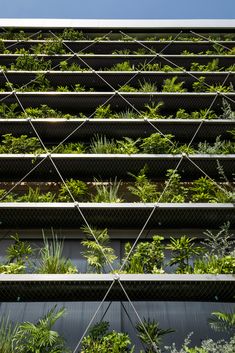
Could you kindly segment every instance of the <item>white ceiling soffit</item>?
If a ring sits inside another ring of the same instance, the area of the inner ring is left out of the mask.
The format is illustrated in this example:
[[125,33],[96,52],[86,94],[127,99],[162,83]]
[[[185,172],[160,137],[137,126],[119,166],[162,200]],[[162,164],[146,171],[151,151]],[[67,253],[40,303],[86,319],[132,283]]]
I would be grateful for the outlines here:
[[67,27],[80,28],[138,28],[188,28],[231,28],[229,29],[235,28],[235,19],[202,19],[168,20],[157,19],[151,20],[117,19],[34,19],[6,19],[8,18],[0,19],[0,27],[22,27],[51,28],[63,28]]

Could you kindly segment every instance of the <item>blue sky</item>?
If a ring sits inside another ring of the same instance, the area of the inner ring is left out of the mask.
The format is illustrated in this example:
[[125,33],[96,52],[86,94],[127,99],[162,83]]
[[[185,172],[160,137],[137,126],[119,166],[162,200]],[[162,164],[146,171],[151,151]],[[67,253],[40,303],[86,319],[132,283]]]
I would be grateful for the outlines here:
[[38,0],[0,0],[1,7],[0,18],[69,18],[73,19],[92,18],[130,19],[132,18],[141,19],[188,18],[225,18],[230,19],[235,18],[235,0]]

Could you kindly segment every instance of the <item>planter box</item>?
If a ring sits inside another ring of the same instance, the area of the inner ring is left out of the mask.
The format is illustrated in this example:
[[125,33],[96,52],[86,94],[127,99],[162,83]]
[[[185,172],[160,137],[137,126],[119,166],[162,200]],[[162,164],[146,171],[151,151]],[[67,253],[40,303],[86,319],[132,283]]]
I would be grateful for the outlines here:
[[[149,82],[156,85],[159,90],[161,89],[164,82],[164,80],[173,78],[174,76],[178,76],[178,81],[184,81],[184,86],[188,91],[192,91],[192,84],[197,81],[196,78],[198,79],[202,76],[206,77],[206,83],[210,85],[215,84],[222,84],[226,81],[227,86],[231,83],[235,83],[235,72],[230,73],[228,78],[228,72],[190,72],[192,71],[184,72],[170,72],[140,71],[142,72],[134,71],[109,71],[85,72],[57,71],[10,71],[6,73],[9,81],[15,85],[19,85],[22,86],[35,79],[39,73],[44,74],[53,87],[60,86],[73,86],[78,83],[86,87],[87,89],[91,87],[99,91],[112,91],[112,88],[106,83],[108,83],[117,90],[128,82],[132,86],[139,87],[139,82]],[[5,85],[6,81],[4,76],[0,74],[0,85]]]
[[[111,67],[117,64],[125,61],[129,61],[131,65],[137,65],[147,63],[151,61],[151,63],[158,63],[162,65],[172,65],[171,62],[179,66],[182,66],[189,70],[192,62],[197,62],[201,64],[206,65],[211,61],[218,58],[219,60],[219,65],[226,68],[234,64],[234,55],[171,55],[165,54],[161,56],[151,55],[132,55],[98,54],[94,55],[92,54],[86,55],[82,54],[77,57],[71,54],[71,55],[60,54],[54,55],[39,54],[37,55],[31,54],[32,56],[36,56],[45,60],[50,60],[52,63],[52,67],[59,65],[61,61],[68,60],[70,64],[75,63],[79,64],[82,68],[87,68],[86,63],[94,69],[99,70],[100,68]],[[15,62],[17,58],[24,55],[18,54],[0,54],[0,61],[2,65],[10,66],[10,64]]]
[[153,214],[146,226],[146,229],[151,228],[157,229],[168,228],[175,229],[190,228],[218,228],[224,223],[229,221],[231,230],[235,228],[235,206],[231,204],[184,203],[180,204],[171,204],[161,203],[157,206],[150,203],[118,203],[114,204],[110,203],[80,203],[79,207],[81,214],[74,203],[0,203],[0,227],[4,229],[9,228],[49,228],[53,227],[58,228],[77,228],[84,225],[83,214],[89,223],[102,228],[128,228],[141,229],[155,207]]
[[[163,180],[168,169],[175,169],[181,158],[181,155],[159,154],[135,154],[131,155],[123,154],[51,154],[52,158],[62,175],[67,178],[73,178],[91,180],[95,177],[100,178],[113,178],[116,176],[120,179],[135,181],[132,177],[128,175],[128,171],[136,175],[146,165],[148,165],[148,177]],[[44,153],[37,157],[31,154],[0,154],[0,180],[4,181],[9,180],[11,181],[20,179],[34,169],[28,176],[26,180],[43,180],[47,181],[60,179],[51,161]],[[235,155],[208,155],[189,155],[190,160],[186,157],[184,157],[178,169],[182,177],[182,180],[194,180],[204,175],[200,168],[212,178],[221,181],[221,177],[218,172],[218,162],[222,166],[227,178],[233,180]],[[192,164],[195,163],[199,168]]]
[[235,276],[231,275],[172,275],[168,274],[158,275],[151,275],[134,274],[128,275],[122,274],[118,276],[110,274],[48,275],[41,275],[28,274],[24,275],[0,275],[0,302],[34,302],[38,301],[42,302],[57,301],[102,301],[113,282],[113,285],[105,299],[107,301],[128,301],[125,294],[119,283],[120,280],[131,301],[192,301],[221,302],[234,302],[235,290]]
[[[134,138],[142,137],[146,137],[153,133],[160,131],[164,134],[173,134],[176,140],[185,141],[189,141],[201,123],[200,119],[196,120],[190,119],[149,119],[150,123],[143,119],[95,119],[87,120],[84,124],[84,119],[71,119],[53,118],[51,119],[48,118],[44,119],[33,119],[33,125],[42,139],[47,142],[58,143],[75,131],[68,141],[86,140],[90,139],[94,134],[103,135],[109,138],[122,138],[126,136]],[[221,135],[221,139],[231,139],[231,134],[228,133],[228,130],[235,129],[235,120],[212,119],[214,120],[205,120],[194,139],[195,142],[204,141],[204,140],[214,142],[217,136]],[[27,119],[0,119],[0,130],[2,135],[10,132],[15,136],[25,135],[32,136],[36,136]],[[84,125],[78,129],[82,123]]]
[[[143,110],[145,104],[152,102],[163,102],[169,111],[176,111],[179,107],[190,110],[207,109],[212,103],[217,95],[217,93],[171,93],[159,92],[143,93],[139,92],[135,93],[119,92],[67,92],[52,92],[17,92],[17,95],[24,107],[37,107],[42,104],[46,104],[53,108],[70,112],[94,112],[97,106],[104,104],[108,101],[112,109],[119,111],[129,109],[131,108],[130,104],[136,108],[136,109]],[[231,107],[231,109],[235,109],[235,93],[228,93],[224,94],[219,94],[213,105],[213,110],[220,110],[222,105],[222,98],[227,97]],[[13,92],[0,92],[0,100],[7,104],[16,103],[17,101]]]
[[[111,53],[116,50],[130,49],[131,51],[135,51],[141,48],[145,47],[139,43],[135,41],[112,41],[108,40],[104,41],[82,40],[84,41],[63,41],[68,47],[63,48],[69,52],[69,48],[75,52],[79,52],[79,51],[99,53],[105,54],[106,53]],[[173,54],[180,53],[185,50],[191,51],[197,53],[208,50],[213,48],[214,43],[207,41],[142,41],[143,44],[149,48],[151,48],[157,52],[161,52],[161,51],[165,54]],[[45,43],[45,40],[25,40],[20,41],[14,40],[4,40],[6,48],[11,46],[15,49],[25,48],[26,50],[30,50],[32,46]],[[220,41],[219,43],[229,48],[233,48],[235,45],[235,41]]]

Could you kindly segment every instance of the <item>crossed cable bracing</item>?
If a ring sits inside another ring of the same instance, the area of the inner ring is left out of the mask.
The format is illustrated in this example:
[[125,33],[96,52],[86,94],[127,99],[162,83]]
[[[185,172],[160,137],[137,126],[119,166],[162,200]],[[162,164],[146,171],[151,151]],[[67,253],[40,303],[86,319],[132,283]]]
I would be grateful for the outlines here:
[[[78,203],[74,198],[62,175],[59,171],[55,163],[51,154],[63,143],[79,129],[96,113],[94,112],[81,124],[63,140],[60,144],[55,147],[51,153],[49,153],[46,147],[36,129],[30,117],[27,118],[38,139],[46,153],[46,157],[41,160],[37,165],[33,167],[31,171],[19,181],[21,182],[47,158],[49,158],[56,171],[67,190],[76,208],[79,212],[97,244],[100,245],[92,230],[86,218],[80,208]],[[116,280],[121,287],[127,299],[141,324],[144,326],[142,320],[134,306],[125,289],[118,274],[114,274],[114,279],[100,304],[99,305],[74,351],[75,353],[79,347],[84,337],[88,331],[98,312],[107,297]],[[97,72],[89,65],[63,41],[64,46],[65,46],[95,74],[105,82],[115,93],[105,102],[102,105],[106,104],[117,94],[133,109],[140,114],[140,111],[123,96],[121,92],[115,90],[115,88],[109,83]],[[171,177],[166,184],[158,200],[154,205],[145,223],[137,237],[130,251],[127,255],[118,271],[122,270],[132,253],[139,239],[146,228],[148,223],[157,207],[164,193],[171,182]],[[175,38],[162,49],[160,53],[155,52],[155,56],[147,63],[151,63],[158,55],[164,58],[163,51],[173,43],[182,32],[179,32]],[[17,94],[17,92],[12,89],[11,95],[13,93],[15,97],[24,113],[27,115],[25,110]],[[189,157],[183,153],[176,167],[173,174],[177,171],[184,157],[188,158],[191,161]],[[163,136],[165,136],[160,130],[155,127],[147,117],[144,119],[157,131]],[[205,118],[205,116],[189,144],[189,146],[192,144]],[[206,116],[214,103],[220,92],[217,92],[217,94],[214,98],[206,114]],[[153,347],[157,352],[157,348],[146,330],[146,333]],[[143,70],[141,69],[130,78],[126,83],[127,84]],[[111,264],[103,253],[112,272],[115,272]],[[153,50],[148,47],[140,41],[134,40],[151,51]],[[224,85],[230,74],[229,72],[222,85]],[[175,66],[178,66],[168,59],[165,59]],[[6,80],[9,81],[5,72],[3,72]],[[29,81],[25,86],[37,79]],[[56,38],[58,38],[54,33],[50,31]],[[59,66],[57,64],[53,69]],[[206,87],[210,85],[205,83]],[[71,60],[70,56],[67,60]],[[198,78],[193,75],[196,80]],[[5,194],[1,200],[7,195]],[[191,73],[184,70],[189,74]],[[171,144],[172,141],[168,140]],[[206,173],[201,170],[205,175]],[[227,94],[221,94],[225,96]],[[46,72],[52,71],[50,70]]]

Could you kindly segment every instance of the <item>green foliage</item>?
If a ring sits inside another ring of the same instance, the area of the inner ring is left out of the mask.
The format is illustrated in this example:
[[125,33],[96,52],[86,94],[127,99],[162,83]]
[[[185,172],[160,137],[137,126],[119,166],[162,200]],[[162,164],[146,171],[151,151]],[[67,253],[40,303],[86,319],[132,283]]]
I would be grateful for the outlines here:
[[83,338],[82,342],[82,346],[81,353],[92,353],[96,352],[103,353],[134,353],[134,346],[130,347],[131,341],[128,334],[116,332],[117,331],[108,332],[109,324],[108,322],[100,322],[93,327],[90,331],[89,335]]
[[65,28],[63,31],[62,35],[61,33],[61,38],[64,40],[74,41],[75,40],[85,40],[87,39],[84,33],[81,31],[76,30],[72,28]]
[[235,274],[235,257],[228,255],[230,256],[225,256],[221,258],[219,258],[216,256],[205,256],[201,259],[197,259],[194,263],[194,269],[193,273],[198,274]]
[[194,242],[195,238],[190,238],[186,236],[181,236],[179,239],[170,237],[170,244],[166,245],[166,249],[171,250],[173,255],[169,263],[170,266],[177,265],[179,266],[176,269],[176,273],[183,273],[187,272],[191,273],[192,271],[192,267],[189,262],[191,257],[200,255],[204,250],[205,249],[200,246],[196,246]]
[[159,103],[150,102],[149,104],[145,104],[146,111],[144,112],[143,113],[144,118],[145,116],[149,118],[150,119],[161,119],[165,117],[160,114],[160,109],[164,104],[163,102],[159,102]]
[[176,119],[206,119],[211,120],[209,119],[214,119],[218,118],[216,114],[213,110],[208,110],[208,109],[191,112],[190,113],[186,112],[186,110],[182,108],[180,108],[176,113]]
[[2,140],[0,146],[0,153],[5,154],[3,153],[19,154],[32,153],[36,153],[41,150],[41,145],[37,137],[30,137],[30,138],[26,135],[22,135],[19,137],[15,137],[10,133],[8,134],[2,135]]
[[143,139],[143,141],[140,146],[144,154],[145,153],[150,153],[157,154],[166,153],[170,153],[172,148],[172,140],[174,136],[170,134],[162,135],[159,133],[153,133],[148,137]]
[[157,87],[154,83],[148,82],[147,81],[141,82],[139,80],[139,91],[144,92],[155,92],[157,91]]
[[92,202],[100,203],[118,203],[123,202],[123,201],[122,197],[118,195],[120,187],[123,183],[121,181],[117,181],[117,177],[115,177],[114,181],[110,180],[111,181],[107,182],[100,181],[94,178],[96,194],[92,195],[91,194],[91,198]]
[[87,71],[87,69],[83,68],[81,68],[81,66],[74,62],[75,63],[69,64],[69,62],[65,60],[63,61],[61,61],[59,65],[60,69],[60,70],[65,71]]
[[12,341],[14,337],[16,331],[16,327],[13,327],[12,323],[10,322],[9,317],[2,317],[0,323],[0,353],[14,353],[12,345]]
[[82,229],[88,239],[82,241],[81,243],[86,249],[82,254],[87,260],[89,265],[95,273],[102,273],[106,264],[112,264],[117,257],[116,256],[113,248],[109,246],[110,239],[109,237],[107,228],[102,230],[94,228],[90,228],[85,225]]
[[189,190],[193,193],[192,194],[191,198],[193,202],[207,202],[212,203],[219,202],[223,203],[230,202],[231,200],[232,195],[224,189],[221,190],[215,183],[215,182],[210,179],[206,177],[202,177],[192,182],[192,186]]
[[105,135],[103,136],[95,135],[95,137],[91,140],[90,149],[90,153],[101,154],[108,154],[117,153],[117,146],[115,141],[113,140],[115,139],[109,140],[107,139]]
[[65,46],[63,44],[62,39],[49,39],[44,42],[45,43],[40,43],[31,47],[31,51],[35,54],[45,54],[49,55],[60,54],[66,54]]
[[13,70],[33,71],[37,71],[41,70],[42,71],[51,69],[51,60],[49,60],[45,61],[45,60],[36,56],[33,56],[27,53],[25,53],[21,56],[19,56],[15,59],[17,60],[12,64],[11,65],[10,69]]
[[223,67],[220,68],[219,65],[219,60],[218,58],[213,60],[209,62],[208,63],[207,65],[201,64],[197,63],[199,62],[194,62],[191,64],[190,71],[210,71],[214,72],[215,71],[219,71],[223,70]]
[[145,352],[148,353],[153,353],[157,352],[162,341],[163,336],[164,336],[175,331],[171,329],[161,329],[159,328],[159,324],[157,321],[148,319],[148,320],[144,319],[142,324],[140,322],[136,324],[136,328],[138,333],[137,335],[143,343],[144,344],[146,348]]
[[64,247],[63,241],[58,240],[57,236],[52,232],[52,241],[48,240],[43,233],[43,237],[44,245],[42,249],[40,249],[40,256],[39,263],[37,269],[37,273],[48,274],[68,274],[77,273],[78,271],[75,265],[74,266],[70,259],[63,257],[63,245]]
[[112,117],[112,113],[110,104],[106,105],[101,105],[96,108],[94,116],[95,119],[104,119]]
[[188,189],[181,184],[181,177],[178,172],[172,169],[169,169],[166,174],[167,179],[165,182],[165,187],[164,192],[161,196],[160,202],[170,203],[178,203],[185,202],[185,200],[187,195]]
[[125,62],[121,62],[116,64],[108,69],[110,71],[133,71],[134,69],[133,65],[131,65],[129,61],[123,61]]
[[227,100],[223,98],[222,101],[222,114],[221,118],[224,119],[235,119],[235,111],[232,110],[231,106]]
[[179,77],[175,76],[174,77],[166,79],[163,84],[162,89],[163,92],[185,92],[187,91],[186,88],[183,88],[184,82],[175,82],[179,79],[177,78]]
[[206,140],[205,142],[200,142],[197,149],[198,151],[198,153],[215,154],[234,154],[235,152],[235,143],[230,141],[221,141],[220,136],[217,136],[216,139],[215,143],[213,145],[209,144]]
[[37,187],[34,189],[30,187],[28,187],[28,193],[23,194],[22,196],[18,196],[16,200],[18,202],[54,202],[55,200],[56,195],[50,191],[46,193],[41,192],[40,188],[38,187]]
[[[124,271],[128,273],[153,273],[157,274],[164,273],[163,267],[164,255],[164,247],[162,243],[164,239],[163,237],[158,235],[153,235],[152,241],[140,242],[138,244],[133,251],[129,257],[124,267]],[[124,260],[130,252],[131,248],[131,244],[126,242],[125,247],[125,253]]]
[[200,78],[192,84],[192,87],[195,92],[223,92],[225,93],[230,92],[234,92],[234,90],[232,84],[231,84],[228,86],[226,86],[222,84],[214,84],[210,85],[206,84],[206,78],[202,76]]
[[138,92],[138,89],[127,84],[122,86],[119,88],[119,91],[124,92]]
[[17,111],[18,105],[19,104],[15,103],[8,105],[4,103],[0,103],[0,117],[3,118],[9,118],[7,119],[15,118],[17,114],[16,109]]
[[233,234],[230,234],[229,230],[230,226],[230,222],[226,222],[221,226],[219,231],[216,233],[211,232],[213,231],[207,230],[203,233],[206,237],[204,241],[200,243],[206,246],[207,250],[207,254],[210,256],[215,256],[219,258],[223,258],[224,256],[228,255],[232,252],[235,247],[235,242]]
[[58,332],[53,330],[52,329],[57,320],[63,316],[65,312],[64,308],[56,311],[56,306],[54,306],[48,313],[35,324],[29,322],[25,322],[19,325],[14,336],[13,342],[14,350],[18,353],[63,353],[68,352],[67,348],[66,348],[64,339],[60,336]]
[[81,154],[85,152],[86,148],[82,143],[76,142],[77,143],[73,143],[65,144],[66,145],[61,144],[56,146],[52,146],[49,150],[53,152],[54,153],[72,154]]
[[88,189],[86,184],[82,181],[71,178],[70,180],[66,180],[66,187],[64,184],[60,187],[58,195],[58,201],[63,202],[71,202],[73,201],[71,195],[69,194],[71,193],[73,197],[76,201],[81,201],[83,200],[83,196],[86,195]]
[[211,327],[213,329],[216,331],[223,331],[225,332],[230,331],[235,333],[235,311],[230,313],[216,312],[212,312],[212,317],[208,320]]
[[128,189],[131,193],[139,198],[141,202],[157,202],[158,199],[160,194],[157,190],[157,185],[154,183],[148,180],[146,173],[147,173],[147,166],[144,166],[140,171],[138,175],[135,175],[131,173],[128,174],[135,178],[135,180],[134,185],[128,186]]
[[233,337],[228,341],[222,340],[217,342],[212,340],[212,339],[203,340],[200,347],[190,347],[191,343],[190,336],[190,334],[185,340],[182,346],[178,349],[174,343],[172,344],[174,345],[167,347],[163,347],[165,348],[167,353],[234,353],[235,339],[235,337]]

